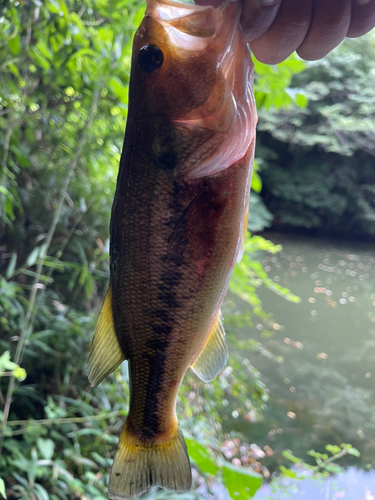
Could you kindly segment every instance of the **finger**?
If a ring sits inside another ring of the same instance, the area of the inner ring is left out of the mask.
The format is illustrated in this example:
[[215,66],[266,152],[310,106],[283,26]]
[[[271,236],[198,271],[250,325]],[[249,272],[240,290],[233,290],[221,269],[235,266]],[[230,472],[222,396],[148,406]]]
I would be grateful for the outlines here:
[[242,27],[244,31],[246,41],[249,42],[259,37],[266,32],[273,22],[276,16],[282,0],[242,0],[243,4],[243,10],[241,20]]
[[267,64],[277,64],[284,60],[298,48],[304,40],[308,31],[312,17],[313,7],[313,0],[283,0],[276,17],[273,23],[266,33],[250,43],[250,47],[256,58],[260,61]]
[[[262,35],[271,25],[276,15],[282,0],[242,0],[243,6],[243,10],[241,18],[241,23],[244,33],[246,41],[248,42]],[[224,0],[195,0],[195,4],[204,6],[211,5],[216,8],[222,4]]]
[[353,0],[352,3],[351,22],[346,36],[353,38],[358,37],[363,35],[375,27],[375,0]]
[[309,30],[304,40],[296,52],[304,59],[309,60],[316,60],[325,56],[345,38],[349,27],[351,16],[351,0],[314,0],[313,15]]

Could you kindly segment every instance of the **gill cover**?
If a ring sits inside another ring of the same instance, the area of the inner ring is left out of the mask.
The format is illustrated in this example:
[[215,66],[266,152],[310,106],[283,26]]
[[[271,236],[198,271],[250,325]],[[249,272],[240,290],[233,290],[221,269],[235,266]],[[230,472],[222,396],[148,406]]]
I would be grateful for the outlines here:
[[254,139],[257,116],[252,90],[253,64],[239,24],[241,10],[239,1],[229,3],[225,9],[184,4],[168,0],[159,1],[149,0],[145,17],[135,37],[133,53],[133,63],[129,101],[137,100],[137,116],[147,116],[149,123],[150,154],[160,167],[172,171],[176,177],[182,176],[188,181],[215,174],[229,167],[244,157]]

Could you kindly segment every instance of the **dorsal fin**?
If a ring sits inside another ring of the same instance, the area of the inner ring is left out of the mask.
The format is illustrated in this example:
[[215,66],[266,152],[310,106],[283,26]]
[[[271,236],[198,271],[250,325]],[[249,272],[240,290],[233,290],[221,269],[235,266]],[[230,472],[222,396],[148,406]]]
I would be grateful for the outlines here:
[[225,368],[228,357],[228,350],[225,338],[225,333],[221,317],[221,312],[219,311],[211,330],[206,343],[203,349],[191,366],[192,369],[199,378],[205,382],[209,382],[213,379]]
[[112,297],[111,284],[107,291],[99,317],[97,322],[90,352],[87,369],[89,381],[93,388],[97,385],[120,365],[126,359],[118,342],[114,327],[112,312],[112,304],[111,306]]

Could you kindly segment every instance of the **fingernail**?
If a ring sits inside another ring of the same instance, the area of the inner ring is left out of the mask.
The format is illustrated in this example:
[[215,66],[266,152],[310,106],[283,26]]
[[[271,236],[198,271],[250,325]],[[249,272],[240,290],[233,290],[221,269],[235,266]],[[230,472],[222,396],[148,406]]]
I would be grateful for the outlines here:
[[356,0],[356,3],[361,6],[368,4],[371,1],[369,0]]

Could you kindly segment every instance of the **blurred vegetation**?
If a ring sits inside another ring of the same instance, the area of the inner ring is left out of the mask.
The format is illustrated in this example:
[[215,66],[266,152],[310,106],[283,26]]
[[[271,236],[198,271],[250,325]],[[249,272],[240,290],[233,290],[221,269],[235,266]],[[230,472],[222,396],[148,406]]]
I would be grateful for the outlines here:
[[[86,375],[86,361],[98,311],[108,282],[108,226],[127,113],[127,89],[129,76],[132,36],[143,15],[145,4],[130,0],[7,0],[0,5],[0,357],[0,402],[2,406],[0,444],[0,496],[25,500],[105,499],[108,474],[128,402],[128,379],[126,363],[97,388],[90,390]],[[226,302],[226,319],[231,355],[228,367],[212,384],[203,384],[189,371],[180,390],[178,411],[194,467],[195,492],[178,496],[187,499],[199,498],[219,485],[225,486],[232,498],[250,498],[270,473],[247,442],[243,444],[241,459],[232,459],[227,449],[230,444],[221,428],[223,401],[230,399],[232,405],[253,418],[260,418],[267,391],[258,373],[246,358],[246,351],[255,351],[277,362],[282,362],[255,340],[236,341],[236,328],[260,321],[270,336],[276,330],[272,316],[264,311],[255,290],[263,285],[293,301],[299,300],[270,279],[256,258],[260,251],[276,252],[281,249],[260,237],[248,236],[243,261],[235,269],[229,290],[249,303],[249,312],[242,316]],[[276,67],[266,67],[256,63],[255,93],[260,111],[291,104],[307,106],[305,92],[290,88],[292,76],[305,68],[304,64],[293,57]],[[258,214],[249,223],[250,229],[262,229],[271,217],[258,197],[253,197],[251,213]],[[258,161],[253,181],[253,191],[260,192],[262,183],[257,173]],[[167,493],[155,490],[144,498],[166,498]]]
[[374,167],[375,147],[375,89],[374,85],[375,71],[374,53],[375,47],[375,31],[360,39],[348,40],[322,60],[306,63],[306,71],[293,76],[292,87],[302,88],[309,104],[301,109],[291,108],[265,110],[260,115],[257,154],[262,158],[261,171],[264,188],[262,195],[268,210],[275,215],[273,224],[280,228],[305,228],[316,232],[361,237],[373,240],[375,236],[375,171]]

